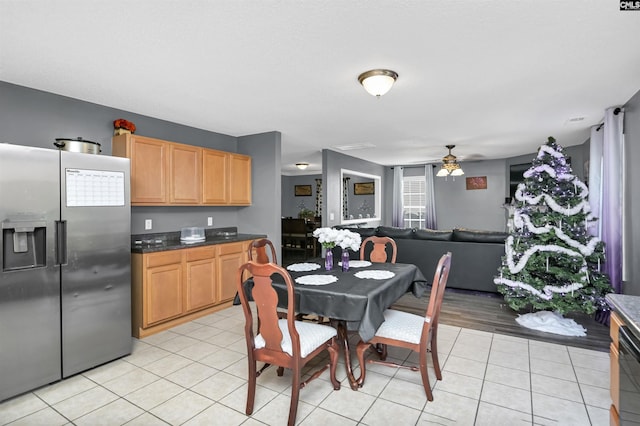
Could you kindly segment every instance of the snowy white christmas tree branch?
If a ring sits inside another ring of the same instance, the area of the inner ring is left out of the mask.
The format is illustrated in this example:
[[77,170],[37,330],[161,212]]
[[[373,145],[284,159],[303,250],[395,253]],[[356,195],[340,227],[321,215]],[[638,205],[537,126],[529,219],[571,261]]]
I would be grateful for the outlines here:
[[598,237],[592,237],[589,242],[585,245],[573,239],[565,233],[559,227],[547,224],[537,228],[531,221],[529,216],[520,212],[516,212],[514,216],[514,223],[522,223],[529,230],[533,233],[539,235],[547,233],[553,230],[559,238],[570,246],[580,250],[583,256],[588,256],[592,254],[600,240]]
[[508,287],[521,288],[526,290],[545,300],[550,300],[553,296],[554,293],[569,293],[584,287],[584,285],[580,283],[574,283],[560,287],[545,285],[541,291],[528,284],[518,281],[509,280],[509,279],[501,277],[494,278],[494,283],[507,285]]
[[[510,272],[514,274],[519,273],[525,266],[531,256],[538,252],[549,252],[566,254],[566,255],[574,257],[583,257],[580,253],[570,249],[556,245],[536,245],[532,246],[525,251],[520,259],[516,264],[514,260],[513,236],[509,236],[506,241],[505,248],[505,253],[507,257],[507,262]],[[583,267],[586,271],[586,262],[583,258]]]

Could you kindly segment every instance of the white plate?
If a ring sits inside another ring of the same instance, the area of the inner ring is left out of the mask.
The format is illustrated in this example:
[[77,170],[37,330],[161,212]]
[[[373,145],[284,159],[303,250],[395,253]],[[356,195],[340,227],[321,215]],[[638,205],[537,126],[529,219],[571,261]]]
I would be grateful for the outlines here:
[[355,276],[362,279],[387,279],[391,278],[396,275],[394,272],[383,270],[369,270],[365,271],[356,272]]
[[324,285],[332,283],[337,281],[339,279],[335,276],[331,275],[305,275],[295,279],[296,283],[306,285]]
[[[373,264],[369,261],[363,260],[350,260],[349,263],[349,267],[359,268],[362,267],[367,267],[372,265]],[[338,266],[342,266],[342,262],[338,262]]]
[[294,264],[288,265],[286,269],[290,271],[298,272],[313,271],[318,269],[322,266],[316,263],[298,263]]

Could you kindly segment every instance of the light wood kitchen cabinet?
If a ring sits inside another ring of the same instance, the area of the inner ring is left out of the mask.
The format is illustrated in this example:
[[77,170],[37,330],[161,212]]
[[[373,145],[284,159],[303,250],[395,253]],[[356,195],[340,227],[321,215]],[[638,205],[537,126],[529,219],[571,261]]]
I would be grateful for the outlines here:
[[165,141],[129,134],[114,136],[112,140],[112,155],[129,158],[131,163],[131,205],[161,205],[169,202],[167,185],[168,181],[169,146]]
[[230,184],[229,199],[229,204],[236,205],[250,205],[252,197],[251,188],[252,190],[251,179],[251,157],[243,155],[230,153],[229,156],[229,180]]
[[221,151],[207,149],[203,149],[203,160],[203,204],[227,204],[229,199],[229,154]]
[[181,315],[183,311],[182,295],[183,289],[183,280],[182,257],[180,253],[168,252],[148,254],[145,259],[144,287],[142,296],[144,301],[143,314],[143,326],[146,327]]
[[195,147],[183,144],[171,143],[169,146],[170,157],[169,166],[169,188],[170,194],[169,201],[173,204],[184,204],[191,205],[201,203],[202,167],[202,148]]
[[215,246],[190,249],[186,250],[186,272],[185,312],[189,312],[213,305],[218,301],[216,288],[217,278],[217,269],[215,253]]
[[161,205],[238,205],[242,206],[251,204],[251,157],[244,155],[215,150],[178,143],[129,134],[125,134],[112,137],[112,155],[131,159],[131,204],[152,206]]
[[238,268],[247,260],[246,252],[251,241],[229,243],[148,253],[132,253],[132,332],[135,337],[144,337],[230,306],[236,293],[236,276]]
[[203,203],[207,204],[230,205],[251,205],[251,157],[243,155],[207,149],[203,149]]
[[619,412],[620,408],[619,401],[620,403],[619,362],[619,332],[620,326],[624,325],[623,320],[614,312],[612,312],[610,318],[610,335],[611,339],[610,350],[610,395],[612,400],[612,404],[610,408],[610,426],[619,426],[620,424]]
[[240,242],[235,243],[231,243],[218,246],[218,299],[223,302],[234,299],[237,290],[237,272],[240,266],[246,262],[246,256],[247,244]]

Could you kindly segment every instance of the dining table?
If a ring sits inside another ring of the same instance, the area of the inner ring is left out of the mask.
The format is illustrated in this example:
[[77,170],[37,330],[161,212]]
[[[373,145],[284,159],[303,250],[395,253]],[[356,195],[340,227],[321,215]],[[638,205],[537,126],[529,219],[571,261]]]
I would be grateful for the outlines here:
[[[348,337],[350,333],[357,332],[363,341],[369,341],[384,321],[384,311],[409,291],[416,297],[421,297],[428,288],[428,282],[420,270],[414,264],[388,263],[372,263],[368,261],[350,260],[349,270],[342,270],[340,263],[326,271],[322,259],[318,259],[286,266],[288,271],[294,281],[295,307],[296,311],[306,316],[311,315],[329,319],[330,323],[337,328],[339,340],[343,347],[348,380],[352,389],[357,390],[359,386],[353,372]],[[288,307],[288,295],[284,280],[275,273],[272,277],[272,284],[278,295],[278,305],[282,308]],[[245,283],[245,289],[249,294],[253,283],[249,278]]]

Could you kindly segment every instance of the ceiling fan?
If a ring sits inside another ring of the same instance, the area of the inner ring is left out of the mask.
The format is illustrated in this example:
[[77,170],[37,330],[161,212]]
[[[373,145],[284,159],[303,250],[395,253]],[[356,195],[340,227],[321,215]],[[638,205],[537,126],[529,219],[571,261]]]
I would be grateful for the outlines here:
[[465,174],[461,167],[457,161],[457,156],[452,155],[451,151],[456,145],[446,145],[449,151],[448,155],[444,156],[442,160],[442,167],[435,176],[441,177],[452,176],[461,176]]

